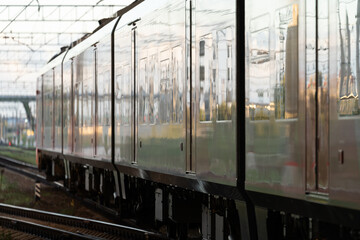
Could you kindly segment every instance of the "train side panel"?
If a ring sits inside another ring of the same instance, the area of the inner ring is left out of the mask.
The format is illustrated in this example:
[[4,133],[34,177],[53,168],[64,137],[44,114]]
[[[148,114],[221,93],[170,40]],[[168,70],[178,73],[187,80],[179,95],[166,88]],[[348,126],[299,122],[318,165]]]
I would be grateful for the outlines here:
[[72,111],[73,106],[72,89],[72,60],[69,60],[63,63],[63,152],[64,154],[68,154],[72,153]]
[[54,151],[59,152],[63,151],[62,150],[62,130],[63,132],[62,123],[62,101],[61,97],[62,91],[61,93],[62,78],[61,65],[59,65],[54,68]]
[[78,134],[78,141],[75,142],[75,154],[80,155],[86,157],[93,157],[94,153],[95,135],[95,73],[94,69],[95,65],[95,55],[94,50],[91,46],[82,53],[76,57],[74,61],[76,64],[75,82],[74,89],[75,106],[74,110],[75,120],[75,126],[76,134]]
[[73,59],[73,107],[73,152],[75,155],[82,156],[82,134],[83,114],[83,104],[82,100],[83,96],[83,83],[82,79],[83,71],[82,58],[81,54]]
[[43,136],[43,117],[42,113],[43,109],[43,80],[42,76],[40,76],[37,78],[36,97],[36,148],[42,148],[43,144],[43,140],[42,142]]
[[330,144],[329,151],[330,156],[328,164],[330,169],[329,194],[332,203],[343,207],[360,209],[360,109],[359,100],[360,84],[359,57],[360,50],[357,43],[360,33],[359,22],[358,18],[360,5],[359,1],[349,1],[345,2],[334,0],[329,2],[329,40],[330,52],[327,59],[329,62],[330,79],[329,83],[330,91],[330,102],[329,135]]
[[246,169],[246,186],[248,190],[258,191],[291,197],[303,198],[305,193],[305,113],[304,78],[305,74],[304,57],[304,28],[305,1],[273,1],[269,2],[260,0],[256,1],[246,1],[246,62]]
[[115,162],[120,162],[124,164],[129,164],[133,161],[132,140],[132,127],[131,125],[133,112],[131,107],[133,99],[132,86],[132,66],[133,64],[131,60],[131,27],[124,27],[117,31],[115,37],[115,78],[115,96],[116,100],[115,111],[116,130],[115,145]]
[[111,39],[109,35],[100,41],[97,45],[97,58],[96,62],[97,80],[96,85],[97,83],[97,101],[96,128],[96,148],[95,152],[97,157],[106,159],[111,160],[111,93]]
[[137,64],[136,89],[137,134],[136,151],[137,153],[136,160],[139,166],[152,169],[156,171],[185,173],[186,155],[184,106],[185,66],[185,1],[164,1],[164,6],[143,17],[137,26],[136,33],[137,40],[136,45],[136,58]]
[[195,170],[198,177],[204,180],[235,186],[237,175],[236,148],[236,60],[235,54],[236,50],[235,37],[236,37],[235,18],[236,0],[216,1],[200,0],[196,2],[194,10],[194,31],[195,42],[193,43],[195,50],[195,68],[193,83],[195,87],[195,110],[194,117],[195,121],[193,153],[196,166]]
[[43,144],[43,149],[52,150],[53,148],[54,138],[53,133],[53,129],[54,111],[53,107],[54,91],[54,82],[53,69],[50,69],[49,71],[43,74],[43,87],[44,91],[43,96],[43,100],[44,122]]

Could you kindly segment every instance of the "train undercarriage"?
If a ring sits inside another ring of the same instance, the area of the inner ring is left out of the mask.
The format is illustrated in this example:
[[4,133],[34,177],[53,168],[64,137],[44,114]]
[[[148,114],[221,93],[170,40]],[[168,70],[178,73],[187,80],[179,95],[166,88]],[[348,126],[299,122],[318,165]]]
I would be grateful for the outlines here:
[[[115,214],[119,219],[126,219],[138,225],[156,230],[170,238],[179,239],[297,239],[360,239],[360,229],[356,227],[358,222],[341,224],[315,218],[316,212],[309,216],[297,214],[290,210],[286,212],[282,210],[270,209],[259,206],[253,206],[247,207],[244,201],[229,199],[215,195],[210,195],[179,187],[155,182],[120,173],[115,169],[94,167],[86,164],[74,163],[66,160],[58,155],[38,152],[39,170],[44,171],[49,181],[61,181],[68,190],[81,197],[95,202],[105,210]],[[356,215],[349,218],[358,219]],[[283,209],[291,209],[291,207],[283,207]],[[289,199],[289,204],[294,203]]]

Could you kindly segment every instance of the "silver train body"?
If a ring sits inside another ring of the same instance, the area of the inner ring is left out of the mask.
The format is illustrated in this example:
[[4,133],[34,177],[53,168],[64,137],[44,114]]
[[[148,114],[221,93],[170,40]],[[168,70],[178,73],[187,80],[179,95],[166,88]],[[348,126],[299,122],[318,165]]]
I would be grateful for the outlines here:
[[[209,0],[147,0],[134,6],[80,42],[50,61],[41,73],[37,85],[37,153],[40,168],[51,168],[51,175],[63,175],[65,179],[71,179],[70,163],[102,169],[114,173],[116,196],[127,199],[124,177],[140,179],[204,194],[216,199],[220,198],[238,201],[235,208],[241,222],[247,222],[250,228],[241,223],[241,237],[264,238],[270,235],[266,220],[271,218],[269,211],[284,212],[359,228],[360,211],[360,127],[360,108],[359,104],[360,78],[359,48],[360,24],[356,17],[360,12],[360,1],[320,0],[277,1],[251,0],[240,3],[234,0],[217,1]],[[159,207],[155,206],[155,218],[159,220]],[[202,237],[219,233],[215,230]],[[203,210],[203,232],[206,217]],[[209,204],[202,209],[211,209]]]

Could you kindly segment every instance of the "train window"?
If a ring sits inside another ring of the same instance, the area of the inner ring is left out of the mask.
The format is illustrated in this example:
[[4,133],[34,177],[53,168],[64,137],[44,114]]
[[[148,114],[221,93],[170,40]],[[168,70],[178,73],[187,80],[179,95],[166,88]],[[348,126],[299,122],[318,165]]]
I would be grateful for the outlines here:
[[98,93],[98,124],[101,126],[109,126],[110,124],[111,99],[110,90],[110,71],[106,71],[98,74],[98,81],[97,85]]
[[64,96],[63,98],[64,102],[63,106],[64,122],[64,126],[68,127],[69,126],[70,118],[71,106],[71,102],[70,87],[65,87],[64,90]]
[[58,65],[58,67],[55,67],[53,71],[54,73],[54,115],[54,121],[55,127],[61,127],[61,69]]
[[298,4],[287,6],[276,11],[275,26],[276,27],[275,34],[276,42],[275,40],[276,48],[275,60],[276,74],[276,81],[275,86],[272,86],[274,94],[275,119],[288,119],[297,117],[298,105],[298,35]]
[[74,112],[75,116],[74,123],[75,127],[79,127],[81,125],[82,109],[81,94],[82,96],[82,82],[77,82],[76,84],[75,82],[74,91],[75,98],[74,107]]
[[55,126],[57,127],[61,127],[61,86],[58,86],[55,90],[55,94],[54,98],[55,104]]
[[116,123],[120,123],[121,126],[122,124],[121,117],[122,113],[121,109],[122,105],[122,91],[123,73],[123,69],[122,67],[118,67],[116,70],[115,94],[115,111]]
[[200,66],[199,72],[200,78],[199,76],[200,80],[200,81],[204,81],[205,79],[205,70],[204,66]]
[[45,114],[44,120],[44,127],[48,128],[51,127],[52,117],[52,96],[53,94],[48,92],[44,94],[45,103],[45,107],[44,111],[50,113],[48,114],[49,115]]
[[97,83],[97,104],[97,122],[96,124],[100,126],[102,125],[104,116],[104,108],[103,104],[104,100],[104,87],[103,89],[104,83],[103,74],[98,74]]
[[51,132],[52,125],[53,119],[53,94],[54,96],[53,89],[53,70],[51,70],[43,75],[44,89],[44,112],[49,114],[44,114],[44,144],[45,148],[50,146]]
[[159,121],[158,113],[159,105],[159,87],[157,71],[157,55],[155,54],[149,58],[149,73],[148,75],[150,87],[149,92],[150,90],[149,97],[149,122],[150,124],[154,124]]
[[160,123],[170,123],[172,119],[173,105],[173,85],[171,81],[170,80],[170,69],[169,52],[164,50],[161,54],[160,69],[160,102],[159,107],[160,119]]
[[121,121],[123,125],[127,125],[130,124],[130,120],[131,116],[130,112],[131,100],[131,87],[130,80],[131,78],[130,65],[125,65],[123,69],[124,69],[123,80],[122,78],[121,97]]
[[83,106],[83,126],[91,126],[91,98],[89,88],[87,81],[84,81],[83,88],[83,100],[82,98]]
[[200,57],[205,56],[205,41],[203,40],[204,41],[200,41],[199,50],[199,55]]
[[94,107],[94,75],[95,73],[93,68],[94,66],[94,53],[92,48],[88,48],[82,55],[83,55],[82,59],[83,71],[82,77],[83,81],[83,104],[84,108],[83,113],[84,122],[84,126],[93,126],[94,122],[93,123]]
[[[217,64],[213,69],[213,75],[214,83],[213,90],[217,90],[216,95],[217,103],[216,101],[217,117],[217,121],[227,120],[231,120],[232,108],[233,83],[233,46],[232,48],[234,39],[233,34],[233,28],[227,28],[223,30],[217,31],[217,51],[218,52],[214,51],[213,59],[218,59]],[[217,82],[216,81],[216,73],[218,73]]]
[[130,77],[131,79],[130,72],[130,65],[124,65],[126,66],[117,68],[116,85],[116,103],[117,101],[116,107],[119,112],[118,118],[119,116],[120,120],[120,125],[124,126],[129,124],[130,122],[129,117],[130,119],[130,100],[131,96],[130,94],[131,90]]
[[174,97],[173,108],[174,108],[173,115],[173,121],[179,123],[181,123],[183,119],[183,93],[184,85],[183,87],[184,82],[183,69],[183,63],[182,50],[181,45],[177,47],[173,48],[172,55],[172,80],[174,88],[174,94],[173,92]]
[[104,98],[103,96],[104,121],[103,123],[105,126],[109,126],[110,125],[111,109],[111,97],[110,82],[111,84],[110,75],[110,69],[103,74],[104,80],[103,88]]
[[71,114],[71,61],[67,61],[69,62],[64,63],[63,68],[63,113],[64,123],[64,127],[69,127]]
[[251,120],[265,120],[269,119],[270,93],[270,35],[269,31],[270,17],[268,13],[255,18],[250,21],[250,28],[249,55],[249,91],[248,95],[249,101],[249,114]]
[[358,1],[338,1],[338,22],[337,26],[338,40],[337,49],[338,47],[337,55],[338,63],[337,70],[339,78],[338,89],[338,112],[339,116],[354,116],[360,114],[359,98],[360,84],[359,77],[360,79],[359,61],[359,57],[360,50],[358,41],[360,33],[358,14],[359,13],[355,10],[359,8]]
[[199,105],[200,115],[199,117],[201,122],[208,121],[213,121],[213,113],[215,102],[216,95],[215,94],[215,81],[216,73],[214,77],[214,68],[216,72],[216,66],[212,64],[214,64],[214,55],[216,58],[216,53],[214,53],[215,49],[215,45],[213,45],[213,34],[209,34],[202,37],[199,43],[199,71],[200,93],[200,100]]
[[97,90],[97,107],[96,120],[95,124],[101,126],[103,115],[102,95],[100,95],[100,90],[101,92],[99,85],[99,77],[97,81],[98,82],[97,85],[98,83]]
[[[287,119],[296,118],[298,113],[298,87],[299,83],[298,78],[298,4],[292,4],[279,9],[275,13],[273,22],[271,22],[271,18],[269,14],[264,14],[251,19],[249,27],[250,32],[249,45],[248,75],[249,81],[248,97],[249,101],[248,106],[249,112],[248,112],[250,120],[267,120],[272,116],[276,119]],[[270,35],[270,29],[274,23],[274,33]],[[269,53],[273,53],[272,57]]]
[[144,58],[140,60],[139,64],[139,68],[138,89],[138,104],[139,102],[138,112],[139,116],[138,117],[139,124],[145,124],[149,122],[149,112],[148,114],[149,108],[149,82],[147,74],[148,69],[147,68],[147,58]]

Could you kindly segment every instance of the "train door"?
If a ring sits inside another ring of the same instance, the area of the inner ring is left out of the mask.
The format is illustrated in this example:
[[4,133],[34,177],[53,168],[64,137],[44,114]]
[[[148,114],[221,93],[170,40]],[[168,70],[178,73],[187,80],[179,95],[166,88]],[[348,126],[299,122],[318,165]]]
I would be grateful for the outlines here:
[[132,102],[133,104],[132,93],[132,75],[133,77],[131,54],[132,49],[131,47],[132,41],[131,26],[115,33],[115,76],[116,81],[115,96],[116,103],[115,114],[115,147],[115,163],[123,162],[130,163],[134,161],[132,148],[133,144],[132,136],[133,130],[132,117]]
[[306,189],[307,193],[327,194],[329,182],[329,123],[329,6],[327,0],[316,0],[318,1],[306,0],[306,83],[305,87],[306,101]]
[[186,57],[185,55],[186,61],[186,83],[185,87],[186,97],[186,152],[186,171],[189,173],[196,173],[195,162],[195,151],[193,151],[195,145],[193,140],[195,135],[194,122],[194,108],[195,102],[193,101],[195,95],[195,91],[193,83],[193,79],[195,78],[195,64],[192,60],[195,55],[195,47],[194,49],[195,38],[194,34],[192,34],[195,28],[193,24],[194,10],[193,12],[194,2],[191,0],[186,0],[186,7],[185,13],[186,17],[185,19],[186,37]]
[[[181,0],[167,0],[158,3],[165,7],[156,7],[152,13],[143,17],[140,22],[132,23],[132,59],[134,74],[133,83],[135,91],[134,108],[135,117],[134,124],[134,160],[139,167],[154,169],[164,173],[175,173],[184,174],[186,170],[185,153],[186,153],[185,138],[184,98],[185,68],[184,54],[185,50],[185,33],[177,29],[184,29],[185,1]],[[160,24],[166,22],[166,25]]]
[[194,36],[193,47],[195,50],[191,60],[195,62],[195,69],[192,83],[194,92],[193,96],[194,126],[192,153],[192,157],[195,161],[195,165],[193,169],[196,170],[196,174],[206,181],[218,182],[229,185],[236,185],[236,120],[237,116],[236,111],[236,72],[235,49],[236,51],[235,37],[236,1],[228,0],[221,2],[220,6],[216,0],[198,0],[192,2],[192,9],[195,13],[195,18],[193,24],[195,28],[193,32]]
[[329,87],[330,91],[329,118],[329,160],[330,164],[329,177],[329,194],[332,200],[336,201],[340,205],[347,207],[351,206],[355,208],[359,209],[360,183],[360,109],[359,101],[360,83],[360,17],[360,0],[331,0],[329,4],[329,40],[330,54],[329,61],[330,83]]
[[136,75],[137,70],[137,66],[136,41],[136,24],[134,21],[133,25],[134,25],[131,31],[131,50],[132,76],[132,91],[131,112],[134,114],[131,114],[133,118],[131,122],[131,132],[132,137],[130,138],[134,141],[132,141],[132,152],[133,154],[131,159],[133,164],[137,164],[137,144],[138,122],[137,101],[137,96],[136,92],[137,86],[137,78],[136,80],[137,74]]
[[73,137],[73,152],[76,154],[81,154],[82,152],[81,140],[82,122],[82,112],[83,114],[82,108],[83,84],[79,69],[79,59],[75,58],[73,63],[74,73],[74,83],[73,81],[74,87],[74,117],[73,122],[74,120]]

